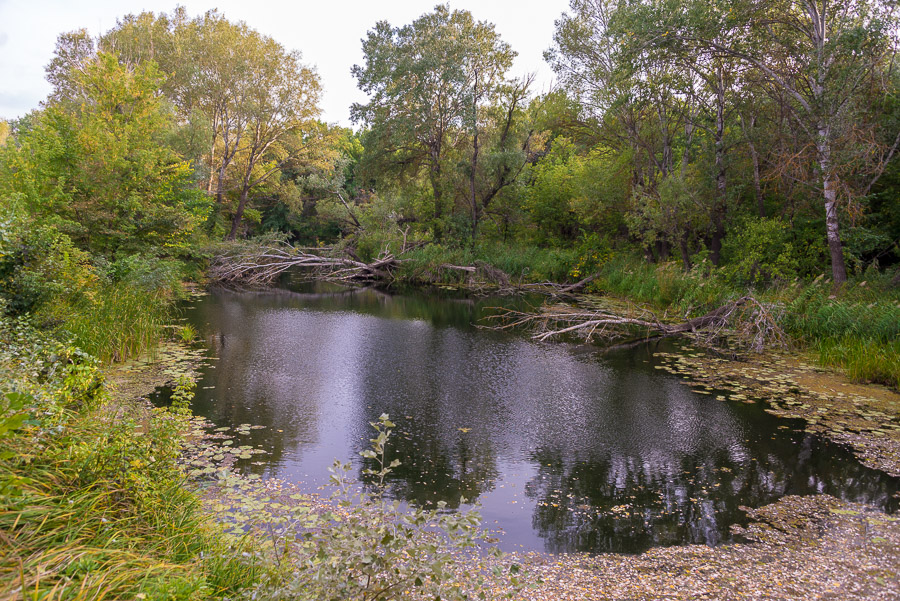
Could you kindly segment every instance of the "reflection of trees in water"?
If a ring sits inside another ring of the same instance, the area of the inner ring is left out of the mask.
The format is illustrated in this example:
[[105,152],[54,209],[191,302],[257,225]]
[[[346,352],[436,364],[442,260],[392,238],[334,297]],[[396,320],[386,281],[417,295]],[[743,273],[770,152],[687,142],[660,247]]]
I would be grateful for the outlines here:
[[348,289],[324,282],[293,284],[290,279],[285,282],[289,288],[281,289],[271,289],[258,294],[259,298],[268,298],[269,303],[284,306],[289,303],[295,306],[326,312],[333,311],[352,311],[363,314],[392,319],[421,319],[438,328],[453,327],[468,329],[477,320],[488,314],[499,304],[509,307],[529,308],[542,302],[544,297],[536,296],[473,299],[454,293],[446,293],[436,290],[416,290],[409,295],[387,293],[374,287]]
[[541,448],[532,455],[538,473],[527,485],[526,494],[536,502],[532,525],[545,540],[549,551],[639,552],[653,546],[690,543],[716,544],[729,538],[728,526],[745,520],[741,506],[756,507],[770,503],[787,494],[814,494],[820,492],[889,509],[896,508],[897,502],[892,496],[899,486],[848,457],[833,457],[845,453],[810,436],[784,436],[755,441],[746,459],[738,461],[722,451],[700,456],[672,456],[664,459],[648,460],[637,457],[594,457],[584,460],[573,460],[555,449]]
[[451,508],[458,507],[461,496],[472,501],[492,488],[498,476],[496,450],[493,438],[498,411],[478,358],[482,356],[480,338],[452,329],[423,327],[415,322],[394,323],[385,321],[373,325],[375,338],[380,342],[376,353],[364,357],[359,365],[362,396],[371,403],[360,415],[358,429],[363,430],[382,413],[388,413],[399,426],[388,446],[390,459],[399,459],[401,464],[390,477],[391,493],[406,501],[418,503],[446,501]]
[[372,290],[335,296],[329,292],[301,298],[294,293],[212,295],[197,304],[192,320],[207,334],[219,358],[210,374],[216,390],[199,390],[195,405],[221,425],[248,423],[268,426],[249,435],[273,454],[267,461],[324,470],[333,457],[358,460],[355,452],[368,447],[372,422],[384,411],[398,424],[388,457],[403,461],[388,480],[394,496],[417,503],[443,500],[456,507],[461,496],[478,500],[504,477],[497,465],[532,463],[536,472],[525,493],[536,502],[532,524],[551,550],[638,550],[657,544],[718,541],[727,535],[727,526],[744,518],[737,504],[762,505],[784,495],[824,492],[885,507],[897,483],[865,468],[843,451],[818,445],[815,439],[777,430],[787,422],[764,414],[759,406],[724,403],[692,393],[683,383],[652,368],[654,358],[641,349],[607,354],[599,364],[590,354],[577,355],[566,345],[536,345],[524,340],[468,328],[480,309],[470,302],[445,302],[426,297],[392,297]]
[[[393,497],[422,506],[445,501],[450,509],[458,508],[461,496],[470,502],[492,488],[498,475],[495,455],[489,444],[472,443],[469,436],[460,432],[456,442],[448,446],[443,438],[435,434],[427,425],[417,423],[412,436],[400,428],[391,437],[386,456],[388,462],[398,458],[402,463],[388,476],[389,491]],[[372,479],[362,473],[363,469],[377,469],[376,463],[365,459],[359,473],[365,482]]]
[[[216,423],[234,425],[245,423],[266,426],[261,430],[252,430],[248,438],[241,439],[238,444],[250,444],[267,449],[269,456],[255,456],[254,461],[263,460],[271,464],[280,462],[284,456],[295,452],[298,440],[310,441],[317,439],[316,411],[297,412],[292,400],[297,398],[293,365],[297,358],[288,348],[279,348],[290,333],[283,328],[283,323],[273,322],[268,303],[257,302],[260,297],[252,297],[252,303],[243,295],[224,293],[210,295],[195,305],[191,317],[192,321],[199,324],[215,357],[208,377],[200,381],[194,405],[197,412],[207,415]],[[252,465],[248,468],[255,473],[267,473],[267,465]],[[202,388],[209,383],[215,383],[215,388],[209,390]],[[317,382],[308,382],[313,388]]]

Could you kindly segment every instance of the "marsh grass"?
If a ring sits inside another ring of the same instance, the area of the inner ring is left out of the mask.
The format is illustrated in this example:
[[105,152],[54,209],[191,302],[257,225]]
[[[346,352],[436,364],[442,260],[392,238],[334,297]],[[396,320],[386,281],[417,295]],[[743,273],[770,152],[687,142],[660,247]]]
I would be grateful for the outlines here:
[[728,301],[741,296],[740,292],[725,284],[718,278],[714,277],[704,265],[699,266],[692,271],[686,272],[676,263],[652,264],[626,256],[618,256],[609,261],[601,270],[601,279],[592,287],[596,291],[622,296],[637,302],[649,304],[669,311],[692,316],[696,314],[701,314],[724,304]]
[[886,291],[876,300],[870,300],[870,291],[865,291],[860,299],[860,292],[850,289],[839,296],[831,293],[828,289],[813,285],[805,289],[797,289],[793,299],[787,304],[789,311],[787,325],[793,335],[809,342],[825,339],[836,340],[851,337],[881,343],[887,343],[900,339],[900,304]]
[[171,320],[173,313],[171,294],[163,290],[151,292],[124,283],[102,286],[92,300],[66,316],[63,327],[72,336],[76,345],[105,363],[123,361],[140,355],[153,347],[165,337],[167,323]]
[[0,530],[4,551],[0,552],[0,581],[7,583],[0,591],[0,597],[35,599],[120,599],[124,598],[183,599],[224,596],[240,590],[255,573],[244,561],[238,549],[229,549],[217,535],[217,531],[202,512],[196,495],[183,486],[181,473],[175,469],[171,426],[154,425],[148,433],[136,438],[133,422],[106,424],[92,416],[75,417],[63,435],[46,441],[39,455],[30,451],[30,437],[16,437],[11,441],[17,456],[0,467],[0,478],[19,473],[24,480],[0,506]]
[[837,339],[827,339],[819,341],[814,345],[820,364],[842,368],[851,379],[860,382],[874,382],[900,389],[900,341],[883,342],[852,336],[847,336]]
[[440,245],[432,244],[405,253],[399,279],[407,282],[446,283],[458,283],[468,277],[465,272],[443,269],[442,265],[470,266],[482,262],[501,270],[514,282],[525,283],[547,281],[564,281],[576,258],[576,252],[571,250],[543,248],[534,246],[514,245],[496,242],[492,243],[480,243],[474,246]]
[[[790,337],[795,347],[814,351],[820,364],[845,370],[848,377],[859,382],[874,382],[900,388],[900,291],[891,288],[886,278],[877,279],[860,277],[837,290],[821,277],[809,283],[796,280],[750,290],[760,301],[781,307],[778,324]],[[700,315],[748,292],[746,288],[738,288],[702,265],[687,273],[674,263],[653,265],[635,257],[619,256],[608,262],[602,270],[602,277],[593,290],[620,296],[649,305],[662,313],[683,315],[687,317]]]

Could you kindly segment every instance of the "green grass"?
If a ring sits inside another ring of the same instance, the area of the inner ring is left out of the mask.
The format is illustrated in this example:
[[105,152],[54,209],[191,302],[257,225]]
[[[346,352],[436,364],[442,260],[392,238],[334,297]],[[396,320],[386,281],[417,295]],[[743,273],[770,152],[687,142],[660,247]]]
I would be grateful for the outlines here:
[[8,546],[0,555],[0,579],[11,587],[0,595],[13,593],[24,585],[30,599],[110,599],[133,598],[142,593],[151,599],[186,599],[224,596],[239,591],[254,573],[241,561],[240,553],[221,542],[207,516],[202,513],[197,496],[182,486],[181,477],[162,447],[171,433],[153,432],[135,442],[134,423],[106,424],[84,415],[67,424],[65,434],[46,443],[40,454],[28,454],[28,436],[17,436],[8,447],[31,462],[7,461],[0,468],[0,481],[15,476],[28,479],[0,508],[0,532]]
[[412,283],[456,283],[466,279],[467,273],[448,269],[441,269],[441,265],[471,266],[482,262],[502,270],[514,282],[566,281],[569,272],[576,258],[576,253],[571,250],[545,248],[534,246],[506,244],[498,242],[478,244],[474,247],[430,244],[403,254],[404,263],[399,274],[400,279]]
[[107,363],[126,360],[139,355],[155,346],[165,335],[165,327],[172,317],[172,304],[170,295],[164,291],[148,292],[140,288],[121,283],[99,287],[91,301],[79,307],[66,318],[63,327],[73,338],[76,346]]
[[813,347],[817,352],[819,364],[843,369],[849,377],[855,381],[880,383],[900,390],[900,341],[882,342],[850,335],[837,339],[825,339],[816,342]]
[[887,290],[873,301],[871,290],[862,292],[852,289],[860,287],[850,284],[847,291],[837,295],[817,284],[794,290],[791,299],[787,301],[788,315],[785,326],[794,337],[809,342],[825,339],[836,340],[851,337],[881,343],[888,343],[900,339],[900,305]]
[[748,292],[755,294],[760,301],[784,306],[779,324],[798,348],[815,350],[820,364],[841,369],[854,381],[881,383],[900,389],[900,291],[891,288],[886,277],[865,279],[861,277],[836,290],[820,279],[813,282],[794,282],[752,290],[740,288],[728,283],[713,271],[705,272],[699,269],[687,273],[674,263],[654,265],[634,257],[616,256],[603,267],[600,280],[594,284],[594,291],[612,294],[650,305],[659,311],[690,316],[700,315]]
[[700,271],[686,272],[676,263],[652,264],[627,256],[616,256],[602,267],[600,280],[593,285],[593,290],[625,297],[637,302],[648,304],[660,309],[674,311],[680,314],[701,314],[722,305],[730,299],[741,296],[741,292],[726,285],[718,278],[705,274]]
[[[11,432],[0,428],[0,598],[54,600],[232,598],[259,576],[258,568],[245,562],[242,548],[231,545],[201,507],[197,495],[184,486],[184,476],[176,462],[186,425],[183,418],[167,412],[128,410],[126,417],[111,418],[100,371],[96,362],[73,348],[55,343],[23,323],[2,323],[0,329],[0,401],[13,389],[28,399],[23,408],[0,402],[0,425],[16,423]],[[27,422],[9,421],[15,411],[28,416]]]

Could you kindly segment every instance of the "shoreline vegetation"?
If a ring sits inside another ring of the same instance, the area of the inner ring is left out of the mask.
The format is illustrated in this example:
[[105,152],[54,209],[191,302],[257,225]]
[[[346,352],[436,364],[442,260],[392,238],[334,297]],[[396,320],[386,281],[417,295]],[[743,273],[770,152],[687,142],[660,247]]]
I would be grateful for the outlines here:
[[[335,465],[336,501],[312,500],[284,483],[241,480],[228,461],[256,453],[208,431],[189,413],[198,363],[197,330],[177,320],[176,302],[209,284],[264,286],[289,268],[350,285],[435,286],[479,294],[542,292],[548,301],[533,314],[509,314],[488,326],[518,328],[537,339],[580,337],[612,345],[677,333],[718,352],[705,357],[669,357],[668,369],[696,385],[756,398],[776,415],[805,419],[809,430],[852,448],[862,462],[895,476],[900,474],[900,126],[897,13],[887,2],[731,2],[726,12],[700,0],[574,1],[557,22],[546,56],[561,86],[536,94],[532,78],[509,75],[516,54],[492,24],[444,4],[405,25],[375,24],[363,40],[363,62],[351,70],[367,102],[351,106],[353,130],[320,119],[321,80],[297,51],[215,10],[193,17],[185,10],[125,15],[95,38],[84,29],[61,34],[46,72],[53,91],[39,109],[0,124],[0,601],[139,599],[514,598],[519,599],[816,597],[883,599],[900,597],[900,523],[897,518],[827,497],[791,497],[751,511],[744,544],[656,549],[639,556],[475,556],[476,515],[397,510],[376,488],[361,498],[346,488],[343,465]],[[369,458],[376,481],[395,467],[382,461],[392,426],[387,415],[375,423]],[[145,397],[161,383],[172,387],[172,406],[153,409]]]

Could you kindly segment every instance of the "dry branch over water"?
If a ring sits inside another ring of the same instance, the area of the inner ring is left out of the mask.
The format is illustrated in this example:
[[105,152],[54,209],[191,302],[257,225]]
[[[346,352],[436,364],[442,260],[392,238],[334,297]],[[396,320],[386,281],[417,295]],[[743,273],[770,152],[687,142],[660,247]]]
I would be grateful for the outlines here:
[[382,280],[391,279],[391,273],[399,264],[399,260],[389,253],[385,253],[370,263],[336,255],[332,249],[308,249],[275,244],[269,245],[245,245],[237,246],[218,255],[212,260],[208,273],[209,278],[216,283],[255,286],[267,285],[289,269],[308,269],[313,277],[344,282]]
[[596,339],[611,340],[628,336],[640,335],[646,338],[665,337],[691,333],[712,339],[735,333],[745,345],[758,352],[769,346],[786,346],[786,336],[777,323],[777,307],[760,302],[752,296],[744,296],[719,307],[701,316],[675,323],[660,317],[646,309],[636,309],[627,314],[601,309],[586,311],[570,305],[546,305],[536,312],[524,312],[508,309],[495,317],[503,322],[494,329],[528,328],[533,331],[532,338],[541,341],[568,334],[580,336],[588,340]]
[[[270,284],[278,277],[289,270],[304,270],[311,279],[320,279],[344,284],[393,283],[400,278],[399,269],[401,264],[411,259],[400,257],[415,249],[417,245],[405,246],[397,256],[386,249],[374,260],[368,263],[360,259],[350,250],[339,250],[332,247],[314,248],[304,248],[276,242],[266,244],[254,243],[234,244],[223,247],[212,260],[208,272],[211,281],[225,285],[262,286]],[[446,272],[464,273],[469,288],[476,290],[487,287],[502,291],[513,291],[520,287],[512,284],[509,276],[502,270],[483,261],[475,261],[473,265],[460,265],[442,263],[424,271],[412,279],[432,283],[444,281]]]

